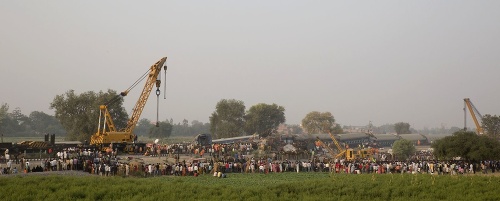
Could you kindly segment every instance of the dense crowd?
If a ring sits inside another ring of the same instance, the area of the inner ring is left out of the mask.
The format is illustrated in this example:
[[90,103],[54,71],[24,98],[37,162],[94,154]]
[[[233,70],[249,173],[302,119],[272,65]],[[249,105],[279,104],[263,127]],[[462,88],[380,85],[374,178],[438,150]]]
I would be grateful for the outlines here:
[[148,177],[165,175],[180,176],[196,176],[201,174],[228,173],[262,173],[260,174],[287,172],[328,172],[338,174],[385,174],[389,173],[430,174],[446,174],[451,175],[464,174],[487,173],[500,171],[500,161],[483,161],[472,163],[464,161],[448,161],[428,160],[432,157],[427,153],[420,153],[406,161],[363,159],[353,161],[341,160],[333,160],[329,161],[321,160],[280,160],[276,157],[272,158],[254,158],[249,154],[258,148],[249,144],[215,145],[208,147],[201,147],[188,144],[175,144],[171,145],[151,147],[150,152],[167,155],[172,158],[181,155],[190,155],[193,159],[197,156],[211,158],[208,160],[180,161],[178,157],[175,163],[163,163],[147,164],[136,162],[119,162],[116,152],[101,152],[84,149],[69,149],[57,153],[54,158],[36,161],[28,161],[22,157],[19,161],[9,160],[5,163],[0,163],[0,174],[14,174],[22,172],[66,171],[70,170],[87,172],[91,174],[103,176],[144,176]]

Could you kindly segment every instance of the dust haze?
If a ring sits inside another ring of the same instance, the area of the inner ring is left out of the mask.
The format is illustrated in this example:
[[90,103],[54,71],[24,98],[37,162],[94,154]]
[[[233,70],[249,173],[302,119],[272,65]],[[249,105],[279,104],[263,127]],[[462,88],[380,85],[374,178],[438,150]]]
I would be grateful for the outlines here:
[[[499,1],[446,1],[334,1],[288,1],[284,2],[254,1],[249,2],[231,1],[149,1],[145,2],[127,1],[114,2],[88,1],[6,1],[0,7],[0,21],[2,28],[0,35],[0,103],[9,103],[11,110],[18,106],[25,115],[35,110],[55,114],[48,107],[55,96],[72,89],[79,93],[88,91],[125,90],[153,64],[166,55],[168,68],[166,99],[160,99],[160,120],[171,119],[179,123],[184,119],[206,122],[220,99],[234,99],[243,101],[247,108],[259,103],[276,104],[285,107],[286,123],[297,124],[311,111],[331,112],[340,125],[367,125],[370,121],[376,126],[408,121],[416,129],[439,127],[463,127],[463,98],[470,98],[482,114],[500,115],[498,87],[500,40]],[[141,118],[156,119],[156,97],[151,97]],[[137,88],[126,97],[124,105],[129,115],[141,91]]]

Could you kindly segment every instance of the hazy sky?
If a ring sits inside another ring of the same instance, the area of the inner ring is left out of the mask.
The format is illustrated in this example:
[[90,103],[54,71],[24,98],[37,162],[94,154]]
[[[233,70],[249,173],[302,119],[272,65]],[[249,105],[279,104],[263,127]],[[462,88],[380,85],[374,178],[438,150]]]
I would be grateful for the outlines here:
[[[19,106],[26,116],[33,110],[54,114],[48,107],[55,96],[72,89],[78,93],[111,89],[121,91],[127,88],[161,57],[168,56],[167,99],[160,102],[160,120],[171,119],[180,123],[183,119],[207,122],[217,102],[223,99],[243,100],[247,109],[258,103],[277,104],[285,107],[286,123],[297,124],[311,111],[331,112],[339,124],[346,125],[367,125],[370,120],[376,127],[387,123],[408,122],[414,128],[463,126],[463,98],[469,97],[482,114],[500,115],[500,1],[305,1],[65,1],[1,1],[0,6],[0,103],[9,103],[11,110]],[[124,105],[129,115],[143,87],[143,82],[126,97]],[[141,117],[156,120],[156,96],[152,95]],[[468,127],[473,126],[469,119]]]

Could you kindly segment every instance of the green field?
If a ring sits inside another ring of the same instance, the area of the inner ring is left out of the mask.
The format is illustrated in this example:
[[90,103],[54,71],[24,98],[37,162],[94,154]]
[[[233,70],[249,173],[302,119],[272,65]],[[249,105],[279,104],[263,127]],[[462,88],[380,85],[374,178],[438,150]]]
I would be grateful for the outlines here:
[[228,178],[216,178],[209,175],[204,175],[197,177],[176,177],[168,176],[149,178],[127,178],[117,177],[44,175],[30,176],[4,176],[0,177],[1,200],[142,200],[268,200],[409,200],[499,200],[500,177],[492,176],[443,176],[398,174],[378,175],[367,174],[363,175],[331,175],[327,173],[283,173],[279,174],[228,174]]

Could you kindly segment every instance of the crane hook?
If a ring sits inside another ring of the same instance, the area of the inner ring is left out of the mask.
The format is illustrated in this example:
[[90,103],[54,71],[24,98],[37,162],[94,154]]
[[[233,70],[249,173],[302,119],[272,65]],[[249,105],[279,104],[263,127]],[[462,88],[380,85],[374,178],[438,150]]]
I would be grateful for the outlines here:
[[[167,69],[167,65],[164,65],[164,74],[165,72],[164,81],[164,92],[166,92],[166,79]],[[166,99],[166,93],[164,93],[164,99]]]

